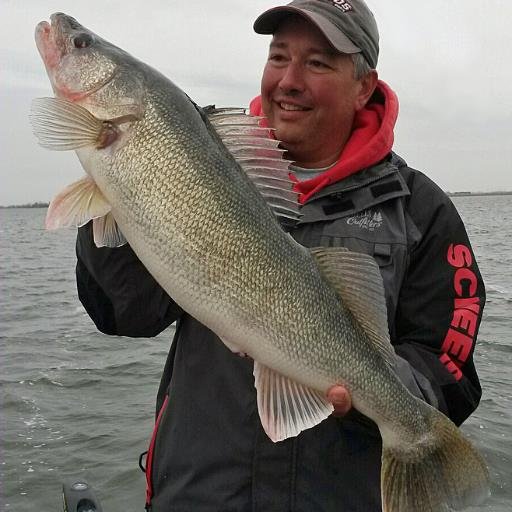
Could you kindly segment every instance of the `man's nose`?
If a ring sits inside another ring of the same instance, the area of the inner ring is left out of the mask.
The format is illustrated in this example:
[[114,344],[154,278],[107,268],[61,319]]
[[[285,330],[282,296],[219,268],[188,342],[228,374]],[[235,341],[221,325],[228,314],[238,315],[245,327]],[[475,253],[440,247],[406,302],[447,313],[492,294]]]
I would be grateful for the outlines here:
[[304,82],[303,67],[296,63],[289,63],[286,67],[279,83],[279,87],[282,91],[286,93],[301,92],[304,90]]

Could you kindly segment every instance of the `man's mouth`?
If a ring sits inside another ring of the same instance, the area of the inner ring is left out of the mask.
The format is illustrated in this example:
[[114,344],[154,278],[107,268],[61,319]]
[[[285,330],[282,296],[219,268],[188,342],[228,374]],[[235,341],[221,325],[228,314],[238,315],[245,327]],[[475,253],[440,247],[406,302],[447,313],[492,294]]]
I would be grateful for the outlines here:
[[280,102],[278,103],[280,107],[280,108],[286,111],[302,111],[311,110],[308,108],[300,105],[292,104],[284,102]]

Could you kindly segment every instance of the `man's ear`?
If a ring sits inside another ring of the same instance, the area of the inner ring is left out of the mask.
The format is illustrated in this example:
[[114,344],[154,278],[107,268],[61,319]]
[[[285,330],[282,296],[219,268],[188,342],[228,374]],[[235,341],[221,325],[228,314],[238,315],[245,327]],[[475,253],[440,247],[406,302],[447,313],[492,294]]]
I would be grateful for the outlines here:
[[365,107],[366,104],[371,97],[377,85],[378,81],[378,74],[376,70],[372,70],[360,79],[360,90],[358,95],[356,99],[356,111],[358,111]]

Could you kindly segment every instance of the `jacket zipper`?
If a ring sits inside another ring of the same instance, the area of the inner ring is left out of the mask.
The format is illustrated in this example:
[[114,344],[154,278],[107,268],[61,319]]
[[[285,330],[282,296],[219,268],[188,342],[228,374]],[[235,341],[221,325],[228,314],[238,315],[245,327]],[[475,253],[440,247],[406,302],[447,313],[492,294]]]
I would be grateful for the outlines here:
[[152,476],[154,451],[159,425],[164,412],[167,406],[169,398],[169,395],[166,396],[156,419],[149,446],[147,455],[146,468],[146,502],[145,506],[146,510],[150,510],[153,493]]

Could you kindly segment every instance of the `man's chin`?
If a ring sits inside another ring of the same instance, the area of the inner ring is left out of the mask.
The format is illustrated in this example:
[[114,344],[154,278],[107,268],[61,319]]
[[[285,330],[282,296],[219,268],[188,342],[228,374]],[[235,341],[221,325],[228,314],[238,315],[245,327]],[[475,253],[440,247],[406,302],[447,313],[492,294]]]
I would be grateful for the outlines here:
[[293,151],[293,148],[298,146],[304,138],[304,136],[296,132],[296,130],[290,129],[287,127],[279,127],[275,128],[274,135],[276,139],[280,141],[280,147],[289,151]]

